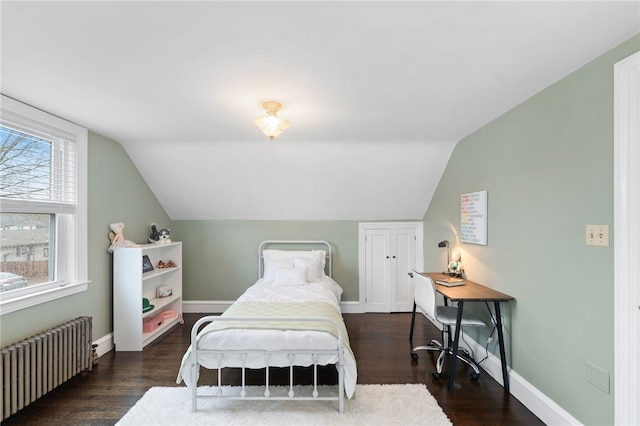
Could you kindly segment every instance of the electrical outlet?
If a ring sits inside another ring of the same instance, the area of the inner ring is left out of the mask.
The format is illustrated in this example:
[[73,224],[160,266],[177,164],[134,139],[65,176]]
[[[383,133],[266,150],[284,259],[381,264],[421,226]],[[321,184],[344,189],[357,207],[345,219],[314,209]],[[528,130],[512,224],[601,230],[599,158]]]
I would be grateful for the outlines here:
[[609,247],[609,225],[586,225],[586,245],[594,246]]
[[610,393],[610,376],[608,372],[587,361],[586,363],[585,370],[586,381],[590,383],[598,388],[604,392],[608,394]]

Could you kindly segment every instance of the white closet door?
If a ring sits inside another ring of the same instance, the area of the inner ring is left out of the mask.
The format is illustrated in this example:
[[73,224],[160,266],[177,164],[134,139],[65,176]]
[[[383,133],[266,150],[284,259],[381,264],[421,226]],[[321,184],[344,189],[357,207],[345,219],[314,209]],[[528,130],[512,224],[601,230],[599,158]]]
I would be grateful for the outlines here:
[[413,305],[414,291],[408,274],[411,269],[422,267],[422,224],[415,222],[390,223],[366,223],[360,224],[360,284],[361,303],[364,303],[366,312],[411,312]]
[[390,298],[389,298],[391,274],[390,267],[390,236],[391,234],[389,229],[370,229],[366,231],[365,244],[365,256],[366,308],[367,312],[390,312]]
[[417,237],[415,228],[400,228],[391,230],[391,263],[390,267],[391,271],[391,289],[390,312],[408,312],[412,310],[414,294],[412,283],[408,274],[411,269],[415,268],[416,248]]

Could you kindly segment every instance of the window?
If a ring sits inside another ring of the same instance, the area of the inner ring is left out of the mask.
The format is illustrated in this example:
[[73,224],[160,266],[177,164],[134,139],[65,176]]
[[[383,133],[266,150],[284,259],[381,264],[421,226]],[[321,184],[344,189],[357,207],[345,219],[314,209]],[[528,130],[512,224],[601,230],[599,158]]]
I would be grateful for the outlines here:
[[2,96],[0,123],[0,243],[0,314],[4,314],[51,300],[87,290],[87,209],[86,205],[87,153],[87,130],[81,127],[6,97]]

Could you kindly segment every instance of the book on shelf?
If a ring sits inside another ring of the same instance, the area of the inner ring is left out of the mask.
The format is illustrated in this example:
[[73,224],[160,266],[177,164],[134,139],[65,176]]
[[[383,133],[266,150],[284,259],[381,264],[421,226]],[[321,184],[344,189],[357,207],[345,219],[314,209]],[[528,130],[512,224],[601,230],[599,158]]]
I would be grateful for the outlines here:
[[438,284],[450,287],[464,285],[465,283],[464,279],[459,277],[448,277],[446,278],[437,279],[434,281]]

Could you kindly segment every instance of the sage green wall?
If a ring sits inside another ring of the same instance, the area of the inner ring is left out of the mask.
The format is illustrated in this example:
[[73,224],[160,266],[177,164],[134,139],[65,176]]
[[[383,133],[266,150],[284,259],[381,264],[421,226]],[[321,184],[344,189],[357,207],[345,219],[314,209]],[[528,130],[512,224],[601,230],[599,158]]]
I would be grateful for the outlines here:
[[[458,143],[424,218],[425,230],[425,270],[440,270],[444,263],[444,251],[436,247],[439,240],[447,238],[454,247],[459,230],[460,193],[488,190],[488,246],[462,244],[463,260],[470,278],[510,294],[517,299],[505,308],[509,364],[517,373],[585,424],[613,424],[613,382],[610,395],[585,382],[585,362],[589,361],[613,374],[613,248],[588,247],[584,245],[586,224],[609,224],[613,236],[613,64],[640,49],[640,36],[636,36],[495,120]],[[2,316],[0,347],[82,314],[94,317],[94,341],[112,332],[112,294],[111,255],[106,252],[109,222],[124,221],[126,239],[145,243],[150,221],[171,228],[174,239],[183,241],[184,300],[233,300],[257,279],[257,245],[264,239],[323,239],[332,242],[335,252],[334,276],[346,291],[343,300],[358,300],[358,222],[201,221],[170,221],[122,147],[112,140],[89,133],[89,291]],[[476,339],[486,341],[486,333]]]
[[[460,231],[460,194],[488,189],[488,246],[462,244],[463,259],[469,278],[514,296],[504,313],[508,329],[508,358],[510,366],[520,375],[584,424],[614,424],[613,374],[614,370],[613,335],[613,246],[606,248],[585,246],[585,224],[608,224],[613,236],[613,67],[616,62],[640,50],[639,34],[528,100],[458,143],[425,216],[425,264],[427,270],[437,270],[444,265],[444,252],[436,247],[440,239],[448,239],[455,247]],[[585,381],[585,362],[590,362],[611,373],[610,393],[604,392]],[[485,344],[487,332],[478,341]]]
[[96,134],[89,132],[88,167],[88,273],[91,282],[86,292],[59,299],[2,316],[1,325],[0,348],[75,317],[87,315],[93,317],[93,341],[112,333],[112,255],[106,251],[109,245],[108,232],[108,224],[121,221],[125,223],[125,238],[137,242],[146,242],[149,234],[149,222],[161,224],[169,223],[168,217],[120,144]]
[[171,230],[172,238],[183,242],[183,299],[190,301],[232,301],[242,294],[244,290],[256,281],[258,273],[258,246],[262,240],[325,240],[331,243],[334,255],[333,266],[333,277],[344,289],[342,300],[358,301],[358,222],[345,221],[173,221]]

